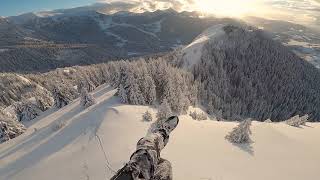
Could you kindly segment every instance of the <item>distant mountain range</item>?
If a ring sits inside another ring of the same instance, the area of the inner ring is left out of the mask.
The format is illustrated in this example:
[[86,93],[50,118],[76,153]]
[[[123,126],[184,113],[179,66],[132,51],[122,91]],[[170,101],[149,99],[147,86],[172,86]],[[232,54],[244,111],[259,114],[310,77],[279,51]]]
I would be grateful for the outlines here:
[[223,20],[214,18],[198,18],[197,14],[193,13],[179,13],[172,10],[170,10],[139,14],[125,12],[121,12],[111,15],[107,15],[97,12],[87,11],[86,12],[69,13],[47,16],[31,13],[5,19],[1,19],[0,26],[0,55],[1,63],[0,72],[21,71],[43,71],[66,66],[90,64],[104,62],[113,59],[126,58],[134,56],[141,56],[156,53],[170,51],[179,46],[184,45],[189,43],[204,30]]
[[[206,29],[214,25],[224,23],[234,23],[237,21],[232,19],[209,17],[201,17],[197,12],[177,12],[171,9],[160,11],[140,13],[120,12],[112,14],[116,7],[109,4],[96,4],[91,6],[60,10],[24,14],[12,17],[0,18],[0,72],[31,72],[46,71],[60,67],[64,67],[78,65],[94,64],[118,59],[127,58],[171,51],[180,46],[187,45]],[[289,41],[297,37],[296,32],[278,31],[273,31],[281,29],[283,23],[288,28],[297,26],[293,24],[282,22],[264,21],[269,23],[266,23],[264,28],[273,34],[274,38],[279,40],[284,43],[297,42],[295,41]],[[316,64],[320,57],[316,56],[318,51],[313,51],[319,46],[313,46],[312,51],[304,46],[293,46],[295,50],[311,62]],[[297,33],[306,39],[311,39],[314,45],[320,44],[317,38],[310,38],[310,36],[319,37],[312,33],[302,34],[306,31],[301,32],[297,28]],[[252,22],[260,27],[263,19],[255,19],[251,18],[248,22]]]

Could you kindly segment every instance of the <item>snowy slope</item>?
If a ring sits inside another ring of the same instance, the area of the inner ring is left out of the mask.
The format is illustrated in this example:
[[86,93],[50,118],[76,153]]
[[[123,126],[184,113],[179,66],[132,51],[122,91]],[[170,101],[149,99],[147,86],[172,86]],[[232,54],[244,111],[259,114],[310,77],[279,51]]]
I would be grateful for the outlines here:
[[[150,123],[142,122],[141,116],[148,108],[154,115],[155,111],[147,107],[122,105],[118,103],[118,99],[112,95],[116,92],[106,85],[97,89],[94,94],[98,101],[96,105],[86,110],[80,108],[78,100],[66,107],[57,111],[51,110],[29,125],[28,131],[19,137],[4,144],[0,144],[0,180],[33,180],[44,179],[48,180],[67,179],[83,179],[98,180],[111,178],[113,172],[106,167],[104,155],[96,134],[100,138],[107,157],[109,166],[115,170],[119,168],[126,162],[130,155],[134,151],[136,142],[147,133]],[[224,140],[224,137],[237,123],[209,121],[195,121],[187,116],[181,116],[180,125],[172,134],[169,144],[163,152],[162,156],[172,162],[175,180],[198,180],[202,179],[223,180],[294,180],[317,179],[320,175],[318,168],[320,160],[320,142],[320,124],[310,124],[302,128],[293,128],[282,123],[276,124],[271,124],[254,122],[252,127],[254,143],[249,147],[237,147]],[[62,122],[66,125],[58,131],[53,131],[52,127],[58,122]]]
[[184,65],[187,67],[191,67],[199,62],[203,53],[203,49],[204,45],[208,43],[209,41],[213,41],[225,34],[224,30],[223,32],[223,26],[224,28],[225,24],[219,24],[214,26],[213,26],[208,29],[203,33],[196,38],[193,42],[184,48],[182,49],[183,59]]

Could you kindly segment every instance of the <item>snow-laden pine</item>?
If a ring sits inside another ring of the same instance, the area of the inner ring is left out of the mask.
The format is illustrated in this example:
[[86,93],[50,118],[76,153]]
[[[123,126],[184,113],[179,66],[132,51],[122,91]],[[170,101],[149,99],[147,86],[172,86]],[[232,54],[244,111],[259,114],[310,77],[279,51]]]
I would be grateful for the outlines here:
[[39,116],[42,111],[38,108],[38,106],[31,101],[24,101],[22,102],[17,103],[13,106],[15,106],[15,108],[17,115],[19,121],[30,121],[34,119],[38,116]]
[[166,99],[164,99],[160,106],[159,106],[157,114],[156,113],[157,120],[164,120],[168,118],[173,115],[172,111]]
[[297,116],[292,117],[286,121],[287,124],[291,126],[298,127],[306,125],[306,124],[308,121],[308,115],[302,116],[301,118],[298,114]]
[[232,130],[225,138],[232,143],[242,144],[246,143],[250,143],[251,141],[250,136],[252,132],[251,133],[250,127],[252,123],[251,119],[247,119],[239,123],[239,125]]
[[[26,129],[24,125],[19,122],[15,115],[13,115],[9,112],[3,109],[0,109],[0,122],[2,129],[0,133],[0,143],[16,137],[20,135],[26,131]],[[5,127],[7,128],[4,128]]]
[[152,122],[153,121],[152,114],[148,111],[146,111],[143,115],[142,117],[143,121],[148,122]]
[[81,92],[80,100],[80,104],[85,108],[87,108],[97,103],[96,102],[96,101],[92,94],[89,93],[86,89],[82,89]]

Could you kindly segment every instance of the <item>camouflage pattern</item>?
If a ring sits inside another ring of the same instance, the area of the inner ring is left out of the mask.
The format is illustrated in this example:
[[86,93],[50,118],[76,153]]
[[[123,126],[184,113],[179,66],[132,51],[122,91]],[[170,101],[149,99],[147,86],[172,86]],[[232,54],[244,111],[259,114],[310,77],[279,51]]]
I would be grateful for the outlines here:
[[[172,167],[170,162],[160,157],[160,153],[162,149],[166,146],[169,140],[169,135],[173,129],[175,129],[179,121],[178,117],[172,117],[163,123],[161,123],[145,137],[139,140],[137,144],[137,149],[132,155],[128,164],[123,168],[117,172],[117,174],[110,180],[172,180]],[[176,119],[175,123],[169,122],[174,118]]]

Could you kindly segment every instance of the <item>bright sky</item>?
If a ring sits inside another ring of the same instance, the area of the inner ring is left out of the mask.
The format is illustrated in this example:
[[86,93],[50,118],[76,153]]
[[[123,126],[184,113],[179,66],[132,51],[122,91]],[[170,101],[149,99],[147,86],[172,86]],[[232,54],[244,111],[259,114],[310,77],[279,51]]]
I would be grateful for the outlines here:
[[219,15],[238,16],[242,16],[248,14],[252,14],[260,12],[263,10],[263,4],[264,0],[198,0],[200,1],[195,1],[195,3],[196,9],[207,13],[214,12]]
[[147,10],[151,11],[159,9],[173,8],[177,10],[194,10],[201,11],[205,13],[212,13],[216,15],[236,17],[240,18],[246,16],[255,16],[292,21],[298,21],[302,23],[313,23],[320,26],[320,0],[0,0],[0,16],[9,16],[16,15],[28,12],[61,9],[83,6],[99,2],[108,2],[121,1],[126,3],[130,2],[134,2],[136,7],[132,11],[139,12]]

